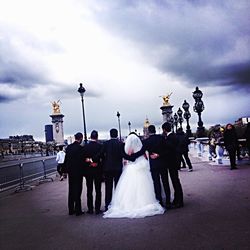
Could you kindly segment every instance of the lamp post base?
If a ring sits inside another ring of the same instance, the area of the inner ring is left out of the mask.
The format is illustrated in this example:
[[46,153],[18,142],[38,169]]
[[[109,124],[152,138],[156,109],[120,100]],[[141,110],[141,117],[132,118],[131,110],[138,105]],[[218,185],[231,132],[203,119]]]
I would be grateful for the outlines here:
[[196,135],[196,139],[197,138],[207,137],[206,136],[205,128],[203,127],[197,127]]

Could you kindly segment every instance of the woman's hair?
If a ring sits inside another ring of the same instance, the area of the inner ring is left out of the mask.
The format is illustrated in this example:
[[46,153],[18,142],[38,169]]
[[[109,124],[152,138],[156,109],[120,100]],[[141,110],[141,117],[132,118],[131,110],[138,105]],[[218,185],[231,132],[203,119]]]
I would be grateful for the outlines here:
[[235,129],[234,125],[233,125],[230,123],[229,122],[226,126],[226,130],[227,130],[229,125],[230,127],[231,125],[232,129]]

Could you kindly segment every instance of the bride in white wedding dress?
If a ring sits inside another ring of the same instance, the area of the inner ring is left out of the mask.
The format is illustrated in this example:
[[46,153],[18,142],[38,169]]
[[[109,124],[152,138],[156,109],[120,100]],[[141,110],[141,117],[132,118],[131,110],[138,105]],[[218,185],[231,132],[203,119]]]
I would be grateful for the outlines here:
[[[123,167],[123,171],[115,190],[112,199],[111,203],[108,209],[104,214],[103,218],[142,218],[148,216],[152,216],[158,214],[163,214],[165,210],[164,209],[155,198],[155,195],[153,183],[150,170],[149,162],[144,155],[139,157],[133,162],[129,162]],[[142,143],[139,137],[134,134],[130,134],[127,138],[125,144],[125,150],[126,154],[130,154],[138,152],[142,147]]]

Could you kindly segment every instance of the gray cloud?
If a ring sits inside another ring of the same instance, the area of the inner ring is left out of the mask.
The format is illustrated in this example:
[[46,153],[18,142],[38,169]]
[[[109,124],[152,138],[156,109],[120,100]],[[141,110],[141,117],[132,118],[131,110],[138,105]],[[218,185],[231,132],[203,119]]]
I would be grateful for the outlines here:
[[249,24],[250,16],[250,1],[242,0],[236,2],[232,1],[201,1],[197,0],[181,1],[148,1],[106,1],[102,6],[97,9],[97,17],[100,24],[109,28],[110,32],[115,33],[124,39],[128,39],[134,42],[142,52],[145,57],[161,71],[184,79],[187,84],[197,84],[207,86],[215,84],[234,87],[235,85],[250,89],[250,63],[249,59],[250,53],[250,28]]

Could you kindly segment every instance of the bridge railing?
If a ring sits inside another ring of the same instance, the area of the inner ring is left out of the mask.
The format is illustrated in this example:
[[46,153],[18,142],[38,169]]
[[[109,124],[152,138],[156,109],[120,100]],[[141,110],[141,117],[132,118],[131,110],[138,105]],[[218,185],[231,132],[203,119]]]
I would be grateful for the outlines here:
[[57,164],[56,165],[55,157],[43,160],[37,160],[29,162],[25,162],[7,166],[0,167],[0,192],[6,191],[10,189],[14,189],[15,187],[15,192],[30,190],[32,189],[32,186],[28,185],[30,182],[37,180],[41,183],[45,181],[53,181],[53,177],[49,177],[56,172],[56,168]]

